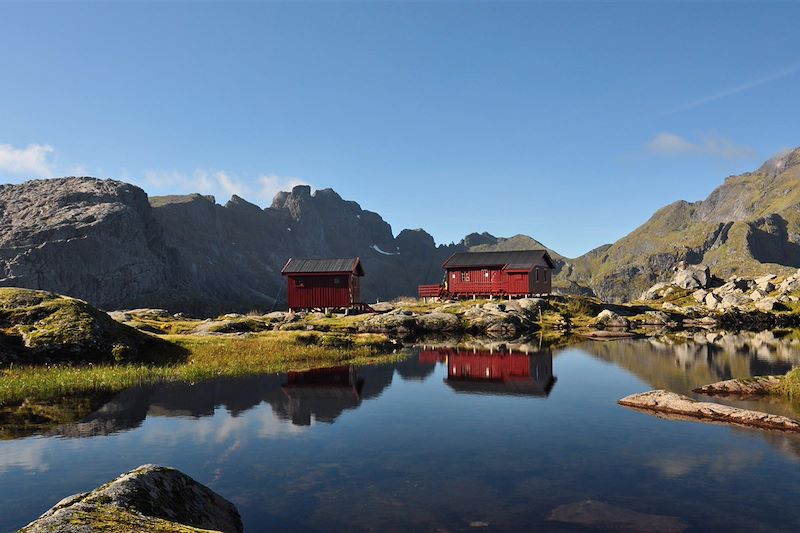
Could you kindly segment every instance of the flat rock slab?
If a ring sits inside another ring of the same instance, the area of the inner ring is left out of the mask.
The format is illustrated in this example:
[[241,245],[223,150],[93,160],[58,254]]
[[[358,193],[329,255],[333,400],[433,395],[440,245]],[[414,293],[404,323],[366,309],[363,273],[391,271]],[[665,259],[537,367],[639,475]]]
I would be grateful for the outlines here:
[[610,330],[597,330],[586,333],[579,333],[579,336],[591,339],[600,340],[608,340],[628,338],[637,337],[637,334],[629,331],[608,329]]
[[618,401],[619,405],[659,413],[663,413],[705,421],[720,422],[758,428],[796,432],[800,432],[800,422],[786,417],[757,411],[747,410],[709,402],[700,402],[684,396],[662,390],[656,390],[628,396]]
[[546,520],[606,530],[621,531],[639,533],[681,533],[687,529],[687,524],[677,517],[642,513],[592,500],[588,500],[556,507],[549,515]]
[[53,532],[76,533],[99,531],[151,531],[183,533],[199,531],[207,532],[242,533],[243,527],[239,513],[234,505],[209,489],[178,470],[154,465],[143,465],[90,492],[71,496],[61,501],[35,521],[21,530],[25,533]]
[[783,376],[759,376],[748,378],[726,380],[706,385],[700,388],[694,389],[694,392],[710,395],[733,395],[746,397],[749,396],[759,396],[769,394],[775,387],[781,383]]

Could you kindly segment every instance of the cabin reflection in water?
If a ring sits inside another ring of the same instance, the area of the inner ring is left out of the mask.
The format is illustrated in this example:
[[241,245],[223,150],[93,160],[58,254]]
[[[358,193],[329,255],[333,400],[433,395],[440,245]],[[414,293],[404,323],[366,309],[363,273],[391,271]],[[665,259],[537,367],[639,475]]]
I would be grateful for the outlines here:
[[447,377],[444,382],[458,393],[529,396],[547,397],[557,380],[553,375],[552,352],[546,349],[530,353],[481,349],[436,348],[431,350],[423,349],[420,353],[420,361],[429,363],[435,361],[444,363],[447,368]]
[[291,422],[296,425],[310,425],[312,414],[315,421],[332,423],[344,410],[356,408],[360,405],[362,400],[361,393],[365,380],[358,378],[354,368],[350,366],[339,366],[337,367],[315,369],[303,372],[287,372],[287,382],[281,388],[288,399],[290,404]]

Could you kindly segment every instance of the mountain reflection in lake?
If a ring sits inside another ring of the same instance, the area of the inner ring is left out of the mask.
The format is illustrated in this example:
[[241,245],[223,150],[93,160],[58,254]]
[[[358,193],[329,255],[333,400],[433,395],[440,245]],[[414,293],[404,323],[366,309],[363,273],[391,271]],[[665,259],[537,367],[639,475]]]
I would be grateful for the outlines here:
[[[470,523],[488,523],[489,530],[581,530],[569,513],[585,500],[601,501],[606,522],[593,525],[612,531],[614,520],[648,520],[690,530],[800,530],[800,510],[794,503],[800,495],[800,441],[796,435],[660,419],[616,406],[619,397],[655,387],[686,393],[698,385],[721,379],[783,372],[800,362],[797,342],[769,334],[729,335],[703,334],[689,340],[632,340],[582,343],[567,347],[493,344],[473,347],[421,346],[399,363],[360,367],[339,367],[287,374],[218,379],[191,384],[171,384],[126,390],[77,422],[44,429],[41,435],[0,441],[0,531],[12,530],[28,522],[64,496],[92,488],[141,463],[154,462],[178,467],[238,504],[248,530],[310,531],[353,530],[394,531],[470,530]],[[732,403],[799,416],[787,402],[727,400]]]

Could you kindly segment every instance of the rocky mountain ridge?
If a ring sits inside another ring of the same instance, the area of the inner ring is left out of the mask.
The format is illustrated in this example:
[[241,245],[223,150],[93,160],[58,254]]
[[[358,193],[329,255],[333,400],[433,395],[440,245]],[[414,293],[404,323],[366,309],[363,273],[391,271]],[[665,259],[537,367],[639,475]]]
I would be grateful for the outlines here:
[[213,197],[199,194],[149,197],[141,188],[122,182],[84,177],[72,177],[0,186],[0,286],[42,289],[82,298],[103,309],[157,307],[200,315],[280,309],[285,305],[285,283],[279,272],[290,256],[333,257],[360,256],[368,274],[362,282],[362,298],[369,302],[415,294],[417,285],[441,280],[441,263],[452,253],[477,247],[483,250],[494,245],[508,249],[538,246],[535,240],[522,236],[501,240],[487,233],[468,235],[461,243],[436,246],[433,237],[421,229],[405,229],[395,237],[390,226],[376,213],[361,208],[357,202],[344,200],[332,189],[311,190],[310,186],[297,186],[290,192],[280,192],[265,210],[235,195],[224,205],[218,205]]

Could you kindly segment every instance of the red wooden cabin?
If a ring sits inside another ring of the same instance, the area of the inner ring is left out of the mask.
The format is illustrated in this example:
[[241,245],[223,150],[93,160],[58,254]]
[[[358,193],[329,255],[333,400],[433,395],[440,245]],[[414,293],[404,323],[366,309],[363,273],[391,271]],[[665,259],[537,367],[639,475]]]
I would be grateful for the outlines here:
[[319,259],[304,259],[290,258],[281,272],[287,279],[288,306],[290,310],[330,309],[334,308],[347,309],[360,306],[360,277],[364,277],[364,271],[359,258]]
[[547,251],[542,249],[538,250],[495,252],[475,252],[455,253],[444,262],[443,267],[446,273],[446,280],[443,286],[423,285],[419,287],[419,297],[424,297],[505,296],[524,296],[549,294],[552,289],[552,273],[555,266]]

